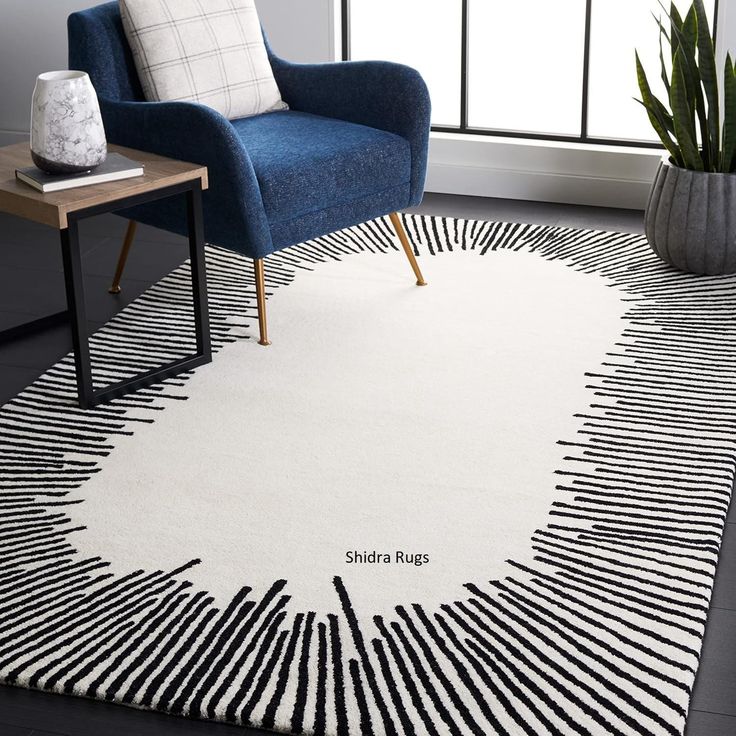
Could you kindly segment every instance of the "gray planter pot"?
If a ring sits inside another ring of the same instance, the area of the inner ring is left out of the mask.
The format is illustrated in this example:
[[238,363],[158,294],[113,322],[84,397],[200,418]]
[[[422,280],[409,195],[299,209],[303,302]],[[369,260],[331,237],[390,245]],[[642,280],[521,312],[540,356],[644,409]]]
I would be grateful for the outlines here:
[[660,164],[653,184],[645,214],[645,229],[647,238],[653,250],[665,261],[681,270],[697,274],[714,275],[736,273],[736,174],[709,173],[685,170],[663,160]]

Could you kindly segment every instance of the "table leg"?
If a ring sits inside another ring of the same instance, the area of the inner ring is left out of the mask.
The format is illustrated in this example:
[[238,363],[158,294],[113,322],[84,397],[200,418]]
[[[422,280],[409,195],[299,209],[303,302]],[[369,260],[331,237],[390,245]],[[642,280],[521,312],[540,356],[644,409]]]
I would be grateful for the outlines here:
[[201,183],[199,179],[187,193],[187,213],[191,270],[195,327],[197,344],[197,354],[209,362],[211,358],[211,348],[206,277]]
[[81,408],[87,408],[94,404],[94,394],[87,322],[80,248],[77,222],[72,220],[66,229],[60,231],[66,295],[73,341],[79,402]]
[[111,211],[109,204],[98,205],[78,211],[69,216],[67,228],[60,231],[67,304],[68,309],[0,332],[0,343],[22,337],[30,332],[41,330],[68,320],[72,333],[79,406],[86,409],[162,381],[210,362],[212,358],[206,278],[205,253],[201,180],[160,189],[155,195],[139,195],[116,201],[118,210],[186,193],[192,282],[193,308],[196,334],[196,353],[115,383],[95,393],[93,383],[78,227],[78,220]]

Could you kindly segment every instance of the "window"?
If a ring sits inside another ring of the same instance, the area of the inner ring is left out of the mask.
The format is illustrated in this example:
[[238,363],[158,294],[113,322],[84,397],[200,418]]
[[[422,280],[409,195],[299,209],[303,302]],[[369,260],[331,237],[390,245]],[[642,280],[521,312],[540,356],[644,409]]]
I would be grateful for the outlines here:
[[[428,82],[433,104],[432,122],[435,130],[600,143],[658,145],[643,109],[633,98],[639,96],[634,65],[634,49],[638,49],[656,94],[666,96],[659,75],[659,52],[657,26],[652,14],[663,17],[662,6],[655,0],[449,0],[343,0],[343,57],[354,59],[387,59],[416,67]],[[713,26],[718,0],[704,0]],[[689,6],[688,0],[677,0],[680,10]]]

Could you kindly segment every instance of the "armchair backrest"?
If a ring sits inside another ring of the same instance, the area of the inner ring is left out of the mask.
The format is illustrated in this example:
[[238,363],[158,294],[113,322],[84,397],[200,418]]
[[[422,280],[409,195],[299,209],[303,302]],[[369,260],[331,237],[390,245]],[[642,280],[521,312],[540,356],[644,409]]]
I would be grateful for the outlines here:
[[143,93],[130,49],[125,35],[117,1],[113,1],[74,13],[68,19],[69,69],[87,71],[99,97],[110,100],[144,100]]

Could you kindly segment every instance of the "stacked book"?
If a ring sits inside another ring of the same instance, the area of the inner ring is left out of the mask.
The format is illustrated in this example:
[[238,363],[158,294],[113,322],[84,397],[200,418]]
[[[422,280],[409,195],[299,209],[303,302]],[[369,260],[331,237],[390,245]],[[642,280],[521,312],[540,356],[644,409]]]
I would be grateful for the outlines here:
[[144,171],[143,165],[117,153],[109,153],[105,161],[90,171],[69,175],[63,175],[49,174],[34,166],[16,170],[16,178],[26,184],[43,193],[55,192],[78,187],[89,186],[143,175]]

